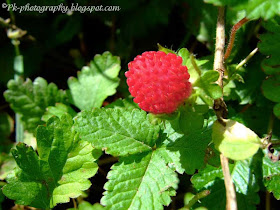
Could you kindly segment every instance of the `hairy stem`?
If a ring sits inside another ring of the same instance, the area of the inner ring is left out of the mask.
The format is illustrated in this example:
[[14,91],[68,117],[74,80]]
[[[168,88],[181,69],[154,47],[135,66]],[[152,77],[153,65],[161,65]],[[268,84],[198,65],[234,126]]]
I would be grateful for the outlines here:
[[[224,58],[225,36],[225,31],[224,12],[224,7],[219,7],[218,10],[218,17],[216,31],[216,44],[214,60],[214,70],[218,71],[220,76],[219,75],[218,83],[221,88],[223,88],[223,83],[224,67],[223,62],[224,64]],[[235,189],[231,178],[229,167],[228,158],[227,158],[222,154],[221,153],[220,158],[221,164],[223,172],[226,191],[226,196],[227,200],[226,209],[229,210],[237,210],[237,206]],[[227,113],[227,109],[222,97],[219,99],[215,100],[214,105],[214,109],[216,113],[218,120],[222,121],[222,119],[226,117]]]
[[224,58],[225,61],[230,55],[234,44],[235,38],[236,33],[239,28],[247,22],[250,20],[248,19],[246,17],[244,18],[234,25],[231,30],[229,44],[228,44]]

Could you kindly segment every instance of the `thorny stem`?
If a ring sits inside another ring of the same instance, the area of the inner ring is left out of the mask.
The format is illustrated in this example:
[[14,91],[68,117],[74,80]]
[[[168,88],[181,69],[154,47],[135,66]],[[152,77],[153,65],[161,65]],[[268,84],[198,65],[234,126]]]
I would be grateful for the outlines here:
[[[214,70],[218,71],[220,75],[218,81],[219,86],[223,89],[223,84],[224,64],[223,66],[224,58],[225,36],[224,7],[219,7],[218,10],[218,17],[216,31],[216,44],[214,62]],[[231,178],[229,167],[228,158],[227,158],[222,154],[220,154],[220,159],[223,172],[226,191],[226,196],[227,200],[226,209],[229,210],[237,210],[237,206],[235,189]],[[226,117],[227,113],[227,109],[222,97],[219,99],[215,100],[214,105],[214,109],[216,113],[218,120],[222,121],[222,119]]]
[[257,53],[258,49],[259,48],[255,48],[252,52],[248,53],[250,54],[236,66],[236,70],[240,68],[245,64]]
[[228,44],[224,58],[225,61],[230,55],[234,44],[235,38],[236,33],[239,28],[247,22],[250,20],[248,19],[246,17],[244,18],[234,25],[231,30],[229,44]]

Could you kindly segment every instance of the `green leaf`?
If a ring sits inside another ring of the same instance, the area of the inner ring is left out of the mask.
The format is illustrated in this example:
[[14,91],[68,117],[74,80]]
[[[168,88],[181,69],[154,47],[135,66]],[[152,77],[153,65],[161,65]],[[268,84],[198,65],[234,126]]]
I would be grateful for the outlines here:
[[268,191],[273,193],[274,197],[279,200],[280,198],[280,187],[279,189],[280,183],[280,163],[279,161],[273,162],[272,161],[266,154],[265,157],[263,159],[262,170],[263,174],[263,178],[264,184],[267,188]]
[[[3,153],[9,153],[10,150],[12,146],[12,142],[9,138],[9,137],[13,131],[13,121],[11,117],[6,113],[0,113],[0,146],[1,144],[0,150],[0,154]],[[2,161],[1,162],[1,158],[0,159],[0,165]],[[1,155],[0,156],[1,157]]]
[[[189,80],[193,85],[200,76],[196,70],[195,69],[191,62],[190,56],[190,52],[185,48],[183,48],[179,50],[178,55],[182,57],[183,61],[182,65],[183,65],[187,66],[188,70],[189,75],[190,73],[190,78]],[[202,60],[194,59],[196,63],[197,66],[199,67],[208,62],[208,60]]]
[[[166,146],[167,153],[171,153],[169,156],[173,155],[175,158],[173,162],[176,168],[183,168],[187,174],[192,174],[194,173],[196,169],[200,169],[204,164],[204,159],[207,146],[211,140],[211,129],[206,129],[208,130],[202,130],[194,131],[178,139],[174,142],[172,142]],[[180,163],[178,163],[178,156],[180,160]],[[176,165],[181,164],[178,166]]]
[[113,102],[106,106],[106,108],[116,108],[116,107],[120,108],[133,109],[137,108],[140,109],[138,105],[131,99],[133,98],[127,98],[123,99],[119,99]]
[[56,116],[60,118],[66,113],[70,114],[73,117],[77,114],[71,107],[61,103],[56,103],[55,106],[50,106],[46,108],[46,111],[42,117],[42,120],[46,122],[53,116]]
[[280,75],[274,75],[276,76],[269,77],[267,80],[263,81],[262,88],[264,96],[268,99],[274,102],[280,102]]
[[207,105],[188,105],[189,104],[186,105],[180,109],[180,113],[179,124],[181,130],[186,134],[187,134],[195,130],[199,130],[203,128],[204,122],[204,118],[203,114],[207,112],[209,108],[208,107]]
[[263,60],[262,63],[262,68],[265,72],[267,74],[272,75],[270,74],[280,73],[280,63],[279,58],[280,54],[279,50],[280,46],[280,17],[273,19],[263,23],[263,24],[265,28],[268,32],[265,33],[260,35],[259,38],[262,41],[258,43],[258,45],[260,52],[268,56],[270,56],[269,57]]
[[10,80],[8,83],[8,90],[4,94],[6,101],[10,103],[11,108],[17,113],[22,115],[21,119],[24,124],[25,129],[30,132],[34,132],[37,126],[44,123],[41,118],[45,111],[48,106],[52,106],[59,102],[66,103],[66,95],[64,91],[58,89],[56,85],[52,83],[48,84],[46,80],[42,78],[38,77],[32,82],[29,78],[25,82],[20,78],[16,80]]
[[15,200],[16,204],[32,206],[45,209],[54,207],[58,203],[62,203],[69,202],[69,198],[75,198],[81,195],[83,191],[88,189],[91,185],[89,178],[95,175],[97,171],[97,164],[94,162],[98,156],[94,151],[90,144],[75,137],[75,134],[72,128],[72,117],[68,115],[63,115],[60,120],[56,117],[50,118],[46,126],[39,126],[37,130],[37,136],[38,156],[32,148],[20,142],[12,152],[18,166],[11,175],[8,180],[8,184],[3,189],[3,193],[9,198]]
[[[256,178],[253,172],[254,172],[253,158],[241,161],[237,161],[234,165],[232,164],[229,165],[232,177],[232,179],[236,189],[238,209],[255,209],[257,204],[259,203],[259,197],[257,193],[259,189]],[[201,200],[201,203],[197,206],[204,206],[210,209],[225,209],[226,203],[226,196],[222,170],[221,167],[218,168],[208,165],[207,164],[206,168],[200,171],[191,178],[191,182],[198,191],[202,191],[206,189],[210,190],[210,195]],[[216,201],[219,200],[219,202]]]
[[199,86],[207,96],[209,96],[213,99],[217,99],[221,97],[223,95],[221,87],[216,83],[214,83],[218,80],[219,76],[219,72],[211,70],[212,71],[206,71],[201,77],[199,81]]
[[13,157],[11,156],[13,155],[7,154],[1,154],[0,157],[0,165],[1,163],[0,172],[0,180],[5,180],[8,176],[13,170],[16,166],[16,163]]
[[167,55],[169,53],[176,54],[173,50],[166,48],[162,46],[158,43],[157,45],[158,47],[158,51],[161,51],[166,53]]
[[116,89],[119,84],[118,76],[120,69],[120,57],[114,56],[109,52],[105,52],[101,55],[96,55],[90,63],[90,67],[83,67],[82,71],[78,73],[78,79],[71,76],[68,80],[68,85],[70,89],[71,96],[73,104],[82,110],[87,109],[97,108],[101,107],[103,102],[107,97],[112,95],[116,93]]
[[104,187],[106,190],[103,197],[100,202],[109,209],[137,209],[141,210],[152,209],[163,209],[163,205],[168,205],[171,201],[170,195],[171,196],[175,195],[175,189],[177,188],[178,180],[176,173],[168,167],[167,167],[165,162],[158,152],[155,150],[136,155],[132,155],[128,157],[120,159],[120,162],[112,166],[112,170],[109,172],[107,177],[109,180]]
[[280,118],[280,103],[279,103],[277,104],[273,107],[273,109],[274,115],[279,118]]
[[129,110],[116,108],[116,109],[107,108],[109,109],[95,109],[91,111],[84,111],[79,114],[75,121],[75,129],[79,134],[82,139],[91,142],[95,148],[106,150],[106,153],[116,156],[121,156],[138,153],[140,152],[151,151],[158,137],[159,130],[159,126],[150,124],[146,112],[137,109]]
[[106,208],[104,207],[98,203],[96,203],[92,205],[88,202],[86,201],[82,201],[79,205],[77,209],[75,208],[71,208],[67,210],[102,210]]
[[260,148],[261,142],[258,136],[251,130],[242,124],[237,122],[233,120],[223,120],[223,122],[216,121],[213,126],[212,139],[215,145],[215,148],[221,152],[225,156],[231,159],[236,160],[243,160],[253,156],[258,150]]
[[280,14],[280,2],[277,0],[250,0],[246,1],[238,0],[205,0],[206,3],[211,3],[217,6],[223,6],[227,5],[231,7],[231,9],[237,10],[238,11],[245,10],[246,12],[246,17],[249,19],[254,19],[263,18],[266,20],[274,17],[275,16]]

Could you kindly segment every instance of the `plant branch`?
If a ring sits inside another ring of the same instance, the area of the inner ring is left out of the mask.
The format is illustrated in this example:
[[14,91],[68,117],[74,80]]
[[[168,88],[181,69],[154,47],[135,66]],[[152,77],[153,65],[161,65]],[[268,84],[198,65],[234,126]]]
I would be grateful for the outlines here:
[[224,179],[226,191],[226,196],[227,200],[226,207],[227,210],[237,210],[237,206],[236,195],[234,185],[231,178],[229,167],[228,158],[226,157],[222,154],[220,154],[220,159],[223,172],[224,176]]
[[[214,60],[214,70],[218,71],[219,73],[218,85],[223,89],[224,64],[223,66],[224,61],[223,59],[224,55],[225,39],[225,33],[224,12],[224,7],[219,7],[219,11],[217,23],[216,32],[216,44]],[[227,114],[227,110],[226,105],[223,100],[223,98],[220,98],[214,101],[214,107],[213,107],[216,113],[218,120],[222,121],[223,118],[226,118]]]
[[[224,56],[225,38],[225,34],[224,7],[219,7],[218,10],[218,17],[216,31],[216,44],[214,60],[214,70],[218,71],[219,73],[219,77],[218,82],[219,86],[223,89],[223,85],[224,67],[223,62],[224,64]],[[235,189],[231,178],[229,167],[228,158],[227,158],[222,154],[220,154],[220,159],[223,172],[226,191],[226,196],[227,200],[226,209],[229,210],[237,210],[237,206]],[[227,109],[225,104],[223,98],[221,98],[214,101],[214,107],[213,107],[216,113],[217,117],[220,122],[223,122],[223,118],[225,118],[227,114]]]
[[236,33],[239,28],[247,22],[250,20],[248,19],[246,17],[244,18],[234,25],[231,30],[229,44],[228,44],[224,58],[225,61],[230,55],[234,44],[235,38]]
[[245,64],[257,53],[258,49],[259,48],[255,48],[252,52],[248,53],[250,54],[236,66],[236,69],[239,69],[240,68]]

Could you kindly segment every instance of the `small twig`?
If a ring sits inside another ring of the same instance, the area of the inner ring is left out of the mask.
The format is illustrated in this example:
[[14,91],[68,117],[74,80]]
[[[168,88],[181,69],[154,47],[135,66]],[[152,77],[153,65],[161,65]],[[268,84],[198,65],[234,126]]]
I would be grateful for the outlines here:
[[258,49],[259,48],[255,48],[251,53],[250,51],[250,54],[236,66],[236,69],[239,69],[240,68],[245,64],[257,53]]
[[199,200],[209,195],[210,193],[210,191],[209,190],[205,190],[197,194],[191,199],[187,205],[180,209],[181,210],[188,210]]
[[224,58],[225,61],[230,55],[234,44],[235,38],[236,33],[239,28],[247,22],[250,20],[248,19],[246,17],[244,18],[234,25],[231,30],[229,44],[228,44]]
[[220,159],[223,172],[224,175],[224,179],[226,191],[226,196],[227,200],[226,207],[227,210],[237,210],[236,194],[235,191],[234,185],[231,178],[229,167],[228,158],[226,157],[222,154],[220,154]]

